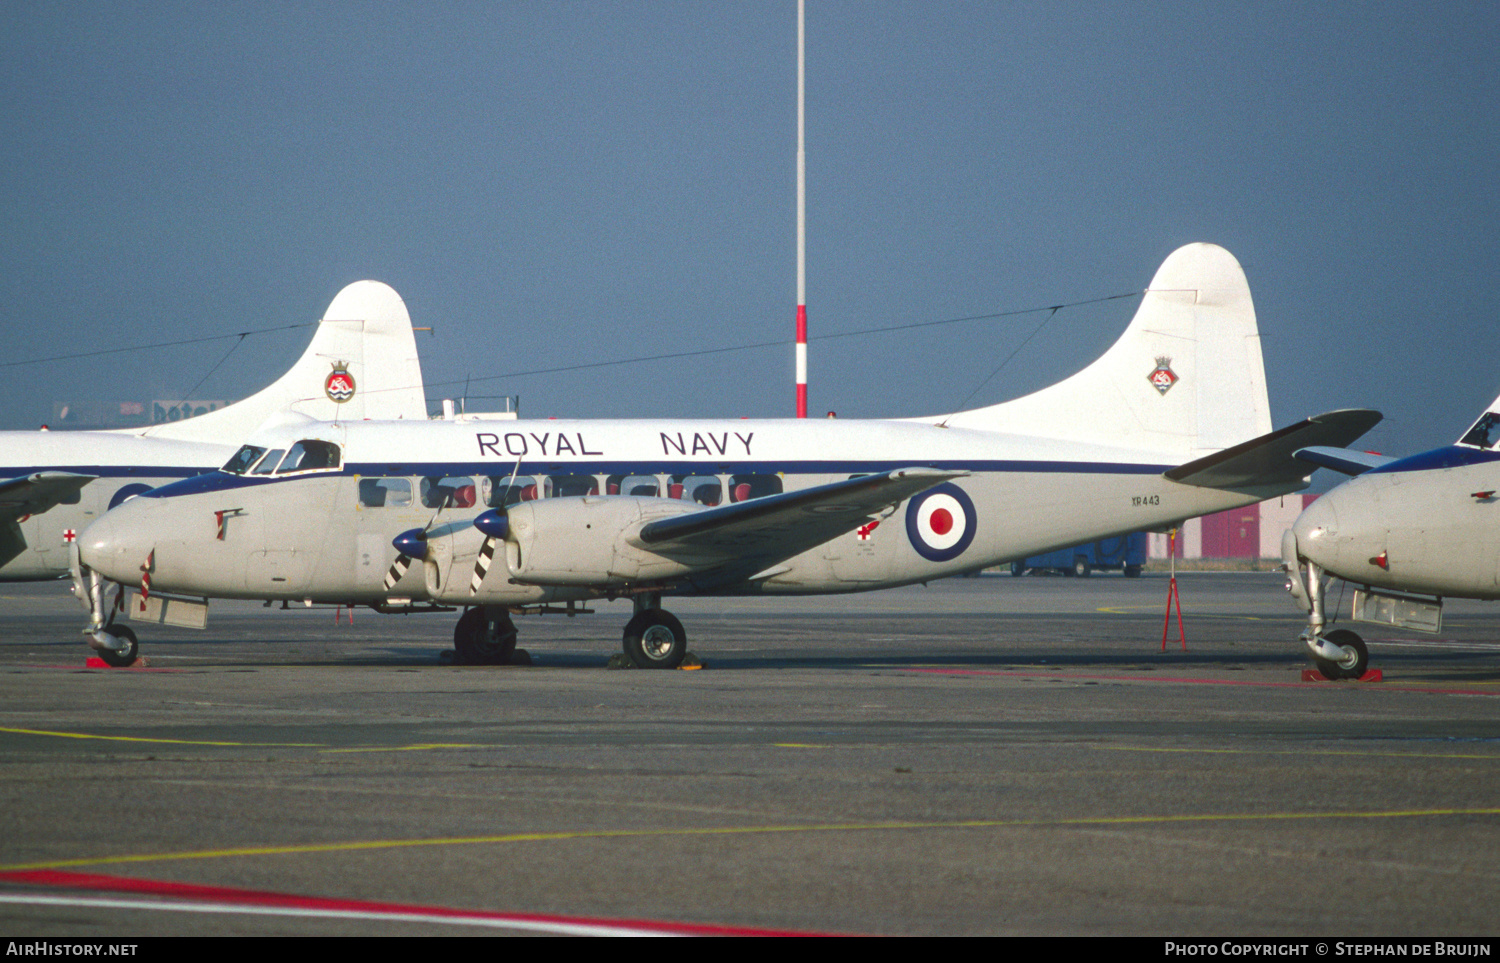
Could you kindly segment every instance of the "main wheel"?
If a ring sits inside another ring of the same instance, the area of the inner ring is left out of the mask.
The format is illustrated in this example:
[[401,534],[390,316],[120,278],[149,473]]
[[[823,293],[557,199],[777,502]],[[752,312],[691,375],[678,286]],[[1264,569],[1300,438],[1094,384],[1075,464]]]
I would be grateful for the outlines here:
[[1082,558],[1076,558],[1073,567],[1073,574],[1077,577],[1087,577],[1091,574],[1091,569],[1087,561]]
[[1142,566],[1138,564],[1127,564],[1124,568],[1123,573],[1126,578],[1139,578],[1142,572]]
[[636,614],[625,627],[623,641],[624,654],[636,668],[674,669],[681,664],[687,652],[686,634],[681,623],[667,611],[659,609],[646,609]]
[[138,642],[137,638],[131,629],[122,625],[109,627],[108,632],[115,637],[126,642],[128,646],[123,650],[97,649],[98,655],[107,664],[114,667],[128,667],[136,661],[138,653]]
[[1359,679],[1365,674],[1368,664],[1368,653],[1367,648],[1361,637],[1352,631],[1340,629],[1326,633],[1322,638],[1327,642],[1340,647],[1344,650],[1345,657],[1337,661],[1327,660],[1314,656],[1314,662],[1323,676],[1329,680],[1352,679]]
[[1010,563],[1010,574],[1014,577],[1019,577],[1025,574],[1026,570],[1024,563],[1019,561]]
[[516,647],[517,631],[507,612],[503,613],[496,619],[488,619],[484,607],[468,609],[455,625],[454,636],[456,656],[455,663],[462,665],[498,665],[509,664]]

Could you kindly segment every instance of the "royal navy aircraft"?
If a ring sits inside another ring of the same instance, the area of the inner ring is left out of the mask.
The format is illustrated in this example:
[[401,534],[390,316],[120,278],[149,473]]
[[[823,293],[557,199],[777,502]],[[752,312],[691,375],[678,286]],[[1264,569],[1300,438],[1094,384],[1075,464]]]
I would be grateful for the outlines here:
[[398,293],[378,281],[361,281],[345,287],[333,300],[302,357],[279,380],[245,400],[193,418],[141,428],[112,431],[0,431],[0,581],[44,580],[69,574],[69,543],[91,522],[125,500],[153,487],[217,469],[245,438],[275,412],[287,409],[325,420],[426,418],[424,387],[409,315]]
[[862,591],[928,581],[1103,537],[1156,528],[1304,488],[1311,469],[1290,456],[1301,447],[1346,445],[1380,419],[1374,411],[1333,412],[1272,432],[1257,325],[1244,272],[1227,250],[1195,243],[1174,252],[1158,270],[1129,328],[1100,359],[1059,384],[1007,403],[939,416],[899,420],[547,420],[489,424],[451,420],[422,423],[324,422],[290,416],[254,435],[218,472],[167,485],[121,506],[90,526],[79,543],[78,592],[91,601],[90,633],[116,647],[128,629],[115,623],[108,582],[134,589],[127,610],[204,606],[208,597],[298,600],[397,608],[421,601],[466,608],[454,632],[460,662],[507,661],[515,645],[511,613],[625,598],[634,606],[622,638],[626,656],[635,667],[676,667],[686,654],[687,633],[661,602],[672,595],[807,594]]
[[1500,600],[1500,426],[1499,397],[1455,444],[1401,459],[1318,447],[1298,454],[1304,461],[1356,475],[1309,505],[1283,537],[1282,551],[1288,589],[1310,616],[1303,638],[1323,676],[1333,679],[1361,677],[1367,669],[1369,651],[1358,634],[1346,629],[1330,629],[1324,606],[1329,575],[1352,585],[1352,618],[1436,633],[1440,630],[1443,597]]

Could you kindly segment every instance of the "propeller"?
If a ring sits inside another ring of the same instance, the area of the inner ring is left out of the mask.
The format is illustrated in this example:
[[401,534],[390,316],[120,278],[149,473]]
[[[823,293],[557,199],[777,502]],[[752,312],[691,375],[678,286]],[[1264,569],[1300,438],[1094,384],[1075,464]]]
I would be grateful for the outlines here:
[[413,529],[400,533],[392,542],[398,553],[384,580],[384,591],[389,593],[393,588],[406,574],[414,560],[425,558],[427,553],[427,530],[431,525],[430,521],[428,526],[420,529]]
[[474,526],[486,536],[477,557],[470,587],[470,595],[476,594],[492,563],[497,543],[505,538],[508,531],[508,518],[503,510],[493,509],[478,516],[473,522]]

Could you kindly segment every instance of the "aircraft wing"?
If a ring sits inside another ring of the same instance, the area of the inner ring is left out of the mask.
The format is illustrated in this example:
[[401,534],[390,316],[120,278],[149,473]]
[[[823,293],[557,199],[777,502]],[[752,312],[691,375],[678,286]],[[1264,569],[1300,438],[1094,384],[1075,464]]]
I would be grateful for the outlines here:
[[0,480],[0,566],[8,563],[26,549],[27,543],[18,522],[28,516],[44,512],[78,491],[97,476],[60,472],[42,472]]
[[1381,412],[1365,409],[1347,409],[1321,414],[1232,447],[1186,463],[1163,473],[1171,480],[1201,487],[1225,489],[1294,483],[1306,477],[1310,472],[1307,462],[1297,458],[1298,453],[1313,447],[1345,447],[1368,431],[1383,419]]
[[1374,453],[1344,448],[1324,446],[1311,446],[1295,451],[1292,456],[1298,460],[1353,476],[1397,460],[1393,457]]
[[97,476],[64,472],[40,472],[31,475],[14,477],[0,482],[0,518],[14,520],[46,511],[80,490]]
[[631,539],[654,553],[682,560],[691,558],[705,569],[732,563],[738,568],[759,568],[793,557],[859,527],[881,511],[946,480],[965,475],[969,472],[914,467],[861,477],[655,520],[644,525]]

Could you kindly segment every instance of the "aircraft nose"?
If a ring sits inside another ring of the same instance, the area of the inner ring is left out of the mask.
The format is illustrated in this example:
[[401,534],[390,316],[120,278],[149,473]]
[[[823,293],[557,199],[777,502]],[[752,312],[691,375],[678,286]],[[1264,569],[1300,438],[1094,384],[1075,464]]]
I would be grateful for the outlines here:
[[1336,567],[1338,551],[1338,503],[1340,499],[1340,491],[1336,490],[1322,496],[1305,508],[1292,527],[1291,532],[1296,541],[1296,554],[1325,568]]
[[142,561],[152,549],[150,530],[145,521],[149,506],[137,504],[145,500],[136,498],[108,512],[85,528],[79,538],[80,560],[91,569],[116,582],[134,584],[139,582]]

